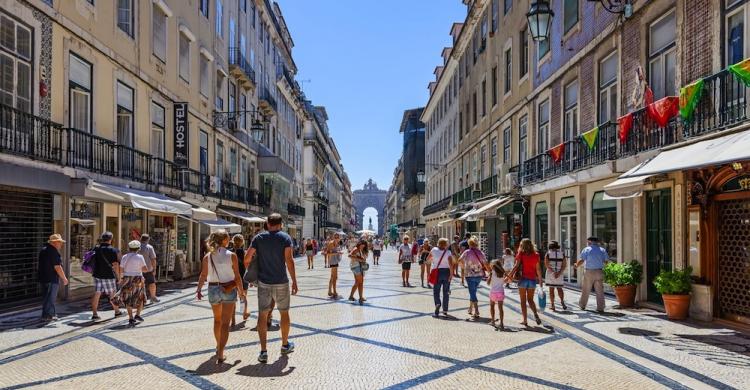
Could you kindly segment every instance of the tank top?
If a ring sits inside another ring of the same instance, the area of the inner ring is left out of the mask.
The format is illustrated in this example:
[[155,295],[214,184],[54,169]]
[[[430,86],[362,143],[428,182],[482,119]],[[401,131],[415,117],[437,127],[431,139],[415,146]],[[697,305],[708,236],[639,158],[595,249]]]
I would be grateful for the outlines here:
[[494,270],[491,271],[490,291],[493,292],[503,292],[504,294],[504,278],[498,277]]
[[522,278],[526,279],[535,280],[537,279],[537,266],[539,262],[539,254],[535,253],[531,254],[519,253],[516,257],[520,259],[522,267]]
[[208,283],[225,283],[234,280],[235,277],[232,265],[232,252],[223,247],[210,254],[209,252],[208,267]]

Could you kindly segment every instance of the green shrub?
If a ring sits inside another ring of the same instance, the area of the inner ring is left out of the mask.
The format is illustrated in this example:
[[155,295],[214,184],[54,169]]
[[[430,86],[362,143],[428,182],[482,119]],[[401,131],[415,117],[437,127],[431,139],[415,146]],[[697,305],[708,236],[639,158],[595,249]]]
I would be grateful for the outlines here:
[[691,293],[691,281],[692,267],[687,266],[685,269],[672,271],[662,270],[653,282],[658,292],[663,295],[685,295]]
[[603,269],[604,281],[608,284],[614,287],[630,285],[639,285],[642,279],[643,267],[639,262],[633,260],[627,263],[621,263],[611,262],[606,264]]

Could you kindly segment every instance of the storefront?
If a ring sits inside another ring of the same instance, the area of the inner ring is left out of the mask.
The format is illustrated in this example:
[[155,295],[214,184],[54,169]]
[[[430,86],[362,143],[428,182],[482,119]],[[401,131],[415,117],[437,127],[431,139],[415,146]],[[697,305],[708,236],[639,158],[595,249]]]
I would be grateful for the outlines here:
[[570,260],[564,275],[564,280],[568,283],[574,284],[578,283],[578,269],[574,265],[578,257],[579,250],[578,245],[578,233],[579,235],[576,198],[573,196],[566,196],[559,199],[558,210],[558,217],[559,242],[565,255]]
[[69,283],[68,290],[71,297],[86,295],[92,291],[93,285],[93,278],[91,274],[83,271],[81,267],[85,253],[94,247],[97,243],[99,238],[103,232],[104,208],[104,203],[73,198],[70,203],[69,242],[70,259],[69,268]]
[[237,224],[241,226],[241,233],[245,238],[245,239],[248,244],[259,231],[263,230],[266,220],[260,217],[252,215],[246,212],[242,211],[223,208],[219,208],[216,212],[226,217],[228,221]]

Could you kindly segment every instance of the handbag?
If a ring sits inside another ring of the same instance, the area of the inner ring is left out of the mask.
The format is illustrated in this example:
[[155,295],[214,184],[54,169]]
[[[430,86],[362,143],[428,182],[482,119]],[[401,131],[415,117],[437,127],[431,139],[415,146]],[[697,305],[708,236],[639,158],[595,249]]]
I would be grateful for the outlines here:
[[[224,283],[219,282],[219,285],[222,289],[225,294],[228,294],[232,292],[237,286],[235,280],[227,282],[222,282]],[[213,257],[211,252],[209,256],[211,264],[218,278],[218,272],[213,261]]]
[[446,248],[441,256],[436,268],[432,269],[430,272],[428,279],[428,283],[433,285],[437,284],[438,278],[438,271],[444,257],[447,251],[447,249]]
[[244,274],[243,279],[245,282],[255,284],[258,280],[259,270],[258,259],[254,259],[256,260],[251,261]]
[[84,253],[83,260],[81,267],[82,270],[87,273],[93,274],[94,271],[96,252],[94,249],[92,249]]
[[536,290],[537,300],[538,306],[542,312],[543,311],[544,311],[546,307],[546,293],[542,287],[538,285],[537,285]]

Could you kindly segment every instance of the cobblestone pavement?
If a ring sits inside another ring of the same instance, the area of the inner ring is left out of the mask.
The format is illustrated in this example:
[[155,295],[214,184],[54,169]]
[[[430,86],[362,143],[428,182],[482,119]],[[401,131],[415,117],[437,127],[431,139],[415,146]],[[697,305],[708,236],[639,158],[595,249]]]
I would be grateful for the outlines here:
[[[214,348],[211,311],[207,302],[194,300],[194,285],[169,291],[158,304],[146,308],[143,323],[134,328],[126,328],[126,320],[110,320],[91,325],[88,312],[71,313],[55,323],[42,327],[23,327],[0,332],[0,388],[124,388],[133,386],[155,388],[253,388],[262,385],[278,388],[479,388],[646,389],[669,388],[750,388],[750,337],[732,330],[693,322],[678,323],[666,321],[663,314],[643,309],[624,311],[613,308],[615,302],[608,299],[605,315],[576,309],[577,292],[565,291],[570,311],[543,314],[543,327],[522,328],[517,291],[506,292],[505,317],[506,331],[497,331],[486,322],[489,311],[486,285],[480,291],[480,307],[484,321],[467,322],[468,291],[454,281],[451,297],[451,318],[433,319],[432,291],[419,287],[419,269],[412,270],[412,288],[400,287],[400,268],[395,262],[395,251],[386,251],[379,266],[372,266],[365,279],[366,302],[363,306],[325,297],[329,270],[322,267],[322,259],[318,258],[315,270],[307,270],[305,259],[296,262],[301,292],[292,299],[292,332],[298,350],[288,356],[281,356],[278,325],[269,332],[269,364],[261,365],[256,359],[259,348],[252,318],[231,331],[225,364],[218,366],[212,360]],[[338,291],[342,295],[347,295],[353,278],[346,265],[341,265]],[[249,292],[251,307],[257,307],[254,291]],[[112,311],[102,313],[105,318],[111,317]]]

